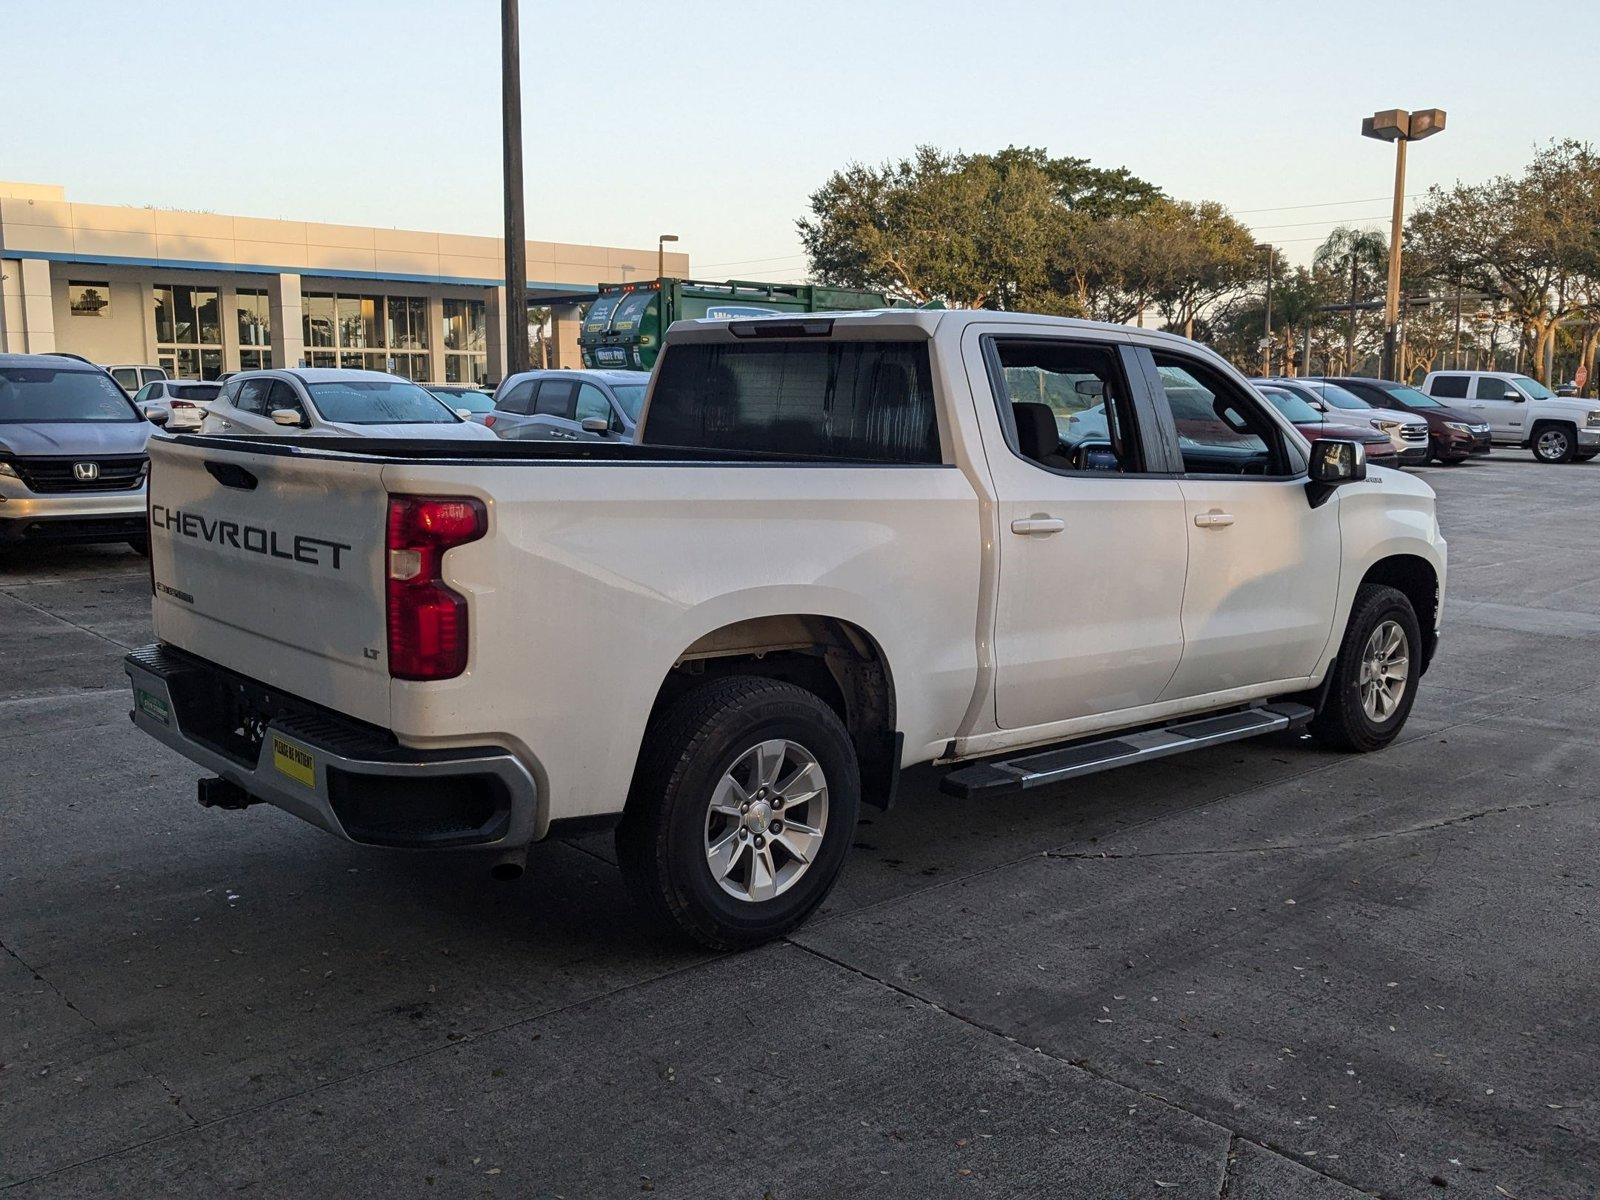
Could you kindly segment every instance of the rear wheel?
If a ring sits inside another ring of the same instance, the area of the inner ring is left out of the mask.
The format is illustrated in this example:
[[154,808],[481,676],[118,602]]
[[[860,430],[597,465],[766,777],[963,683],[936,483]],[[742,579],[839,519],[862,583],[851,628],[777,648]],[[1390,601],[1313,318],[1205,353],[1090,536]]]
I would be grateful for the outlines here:
[[847,855],[859,807],[859,770],[850,737],[835,712],[815,694],[788,683],[757,677],[733,676],[706,683],[682,696],[651,724],[616,844],[625,879],[638,905],[660,922],[713,949],[740,949],[780,936],[800,925],[830,892]]
[[1333,671],[1334,677],[1322,706],[1309,728],[1317,739],[1332,748],[1366,753],[1386,746],[1397,736],[1411,711],[1421,667],[1421,634],[1417,617],[1407,596],[1393,587],[1376,585],[1363,589],[1356,598]]
[[1544,463],[1557,464],[1571,461],[1576,451],[1575,439],[1571,430],[1566,426],[1559,424],[1543,424],[1534,428],[1531,437],[1531,448],[1535,458]]

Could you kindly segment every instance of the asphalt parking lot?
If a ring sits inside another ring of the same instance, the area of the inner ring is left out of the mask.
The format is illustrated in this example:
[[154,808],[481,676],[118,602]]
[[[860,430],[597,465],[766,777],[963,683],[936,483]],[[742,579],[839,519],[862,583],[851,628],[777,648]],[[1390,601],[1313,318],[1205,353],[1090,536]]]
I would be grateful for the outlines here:
[[842,883],[827,907],[791,940],[737,957],[706,956],[636,930],[605,839],[541,845],[518,884],[493,883],[476,861],[425,859],[350,848],[276,810],[202,811],[192,800],[197,769],[131,728],[121,655],[149,638],[145,562],[118,547],[6,555],[0,562],[0,1184],[19,1196],[415,1195],[773,1197],[978,1195],[1336,1200],[1356,1196],[1590,1197],[1600,1188],[1599,845],[1592,710],[1600,696],[1600,464],[1543,468],[1518,451],[1430,472],[1452,555],[1446,637],[1402,741],[1375,757],[1335,757],[1296,739],[1242,743],[1004,801],[956,802],[917,775],[889,815],[868,811]]

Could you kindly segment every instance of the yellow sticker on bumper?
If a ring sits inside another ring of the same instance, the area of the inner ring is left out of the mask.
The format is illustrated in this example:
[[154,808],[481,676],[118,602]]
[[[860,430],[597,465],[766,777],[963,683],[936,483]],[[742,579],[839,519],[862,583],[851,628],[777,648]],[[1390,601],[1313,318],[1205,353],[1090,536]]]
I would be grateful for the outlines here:
[[308,788],[314,789],[316,780],[315,760],[311,752],[275,734],[272,737],[273,763],[277,771]]

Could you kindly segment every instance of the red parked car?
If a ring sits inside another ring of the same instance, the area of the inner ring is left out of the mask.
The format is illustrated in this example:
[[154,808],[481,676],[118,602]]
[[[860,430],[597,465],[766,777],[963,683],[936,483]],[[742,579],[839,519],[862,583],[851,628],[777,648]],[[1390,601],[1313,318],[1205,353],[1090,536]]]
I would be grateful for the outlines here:
[[1317,410],[1292,391],[1266,383],[1256,383],[1255,388],[1308,439],[1331,438],[1359,441],[1363,444],[1368,464],[1398,468],[1400,464],[1399,455],[1388,435],[1369,426],[1361,427],[1330,422],[1325,414]]

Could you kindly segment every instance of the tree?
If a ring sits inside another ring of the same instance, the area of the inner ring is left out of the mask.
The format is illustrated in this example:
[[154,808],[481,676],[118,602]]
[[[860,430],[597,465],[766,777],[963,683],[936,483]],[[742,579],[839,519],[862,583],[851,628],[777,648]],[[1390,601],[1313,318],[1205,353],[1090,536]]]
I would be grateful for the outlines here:
[[1344,346],[1343,371],[1354,372],[1356,365],[1355,353],[1358,325],[1358,297],[1366,295],[1363,283],[1380,275],[1386,268],[1388,256],[1388,242],[1380,232],[1339,225],[1315,251],[1313,258],[1314,270],[1341,279],[1348,278],[1350,282]]
[[1432,188],[1407,231],[1413,249],[1435,274],[1445,274],[1501,299],[1519,323],[1532,358],[1532,373],[1543,379],[1545,354],[1564,318],[1600,312],[1600,157],[1589,144],[1570,140],[1549,143],[1520,176],[1502,175],[1482,184]]
[[1096,233],[1100,224],[1129,220],[1160,198],[1159,189],[1121,169],[1096,168],[1081,158],[1051,158],[1044,150],[1014,146],[993,154],[957,154],[923,146],[909,158],[872,167],[855,162],[835,174],[809,198],[812,216],[797,223],[815,277],[823,282],[874,289],[921,304],[936,300],[961,306],[1065,312],[1125,306],[1104,299],[1133,282],[1136,272],[1106,257],[1112,247]]
[[1152,219],[1159,222],[1164,235],[1163,258],[1166,268],[1155,289],[1155,299],[1187,338],[1193,336],[1195,321],[1201,311],[1248,286],[1260,266],[1253,233],[1217,202],[1177,202],[1166,202],[1159,212],[1152,208]]

